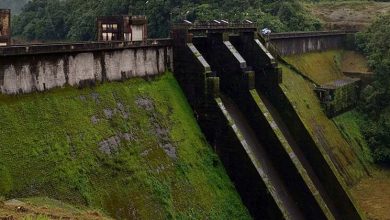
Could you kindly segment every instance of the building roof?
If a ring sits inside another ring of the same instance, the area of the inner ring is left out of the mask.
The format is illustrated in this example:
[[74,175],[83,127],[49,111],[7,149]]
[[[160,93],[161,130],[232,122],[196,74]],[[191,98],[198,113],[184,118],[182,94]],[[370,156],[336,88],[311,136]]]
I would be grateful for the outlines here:
[[353,84],[361,80],[357,78],[343,77],[345,78],[342,78],[322,85],[318,88],[325,89],[335,89],[343,87],[347,85]]
[[140,25],[147,24],[147,17],[142,15],[135,15],[131,16],[127,15],[122,15],[118,16],[101,16],[96,19],[99,21],[109,23],[117,22],[121,22],[125,20],[127,20],[131,23],[130,24]]

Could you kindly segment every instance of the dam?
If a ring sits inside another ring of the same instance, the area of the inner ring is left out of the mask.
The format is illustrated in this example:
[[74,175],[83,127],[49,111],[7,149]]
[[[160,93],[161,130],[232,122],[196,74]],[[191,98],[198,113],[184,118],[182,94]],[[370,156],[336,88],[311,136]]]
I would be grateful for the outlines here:
[[[281,69],[277,67],[277,61],[260,41],[256,32],[249,27],[222,30],[218,28],[205,30],[205,27],[179,27],[173,31],[174,72],[176,77],[181,84],[192,106],[199,115],[199,122],[209,140],[223,161],[252,215],[258,219],[269,218],[276,215],[286,219],[362,219],[358,210],[347,191],[345,186],[332,163],[316,145],[300,120],[279,84],[281,83]],[[262,206],[264,200],[268,201],[266,207]],[[335,41],[339,42],[338,35]]]
[[270,36],[270,42],[275,46],[277,53],[267,49],[267,43],[258,33],[254,25],[246,24],[233,24],[225,26],[179,25],[172,29],[171,39],[161,39],[142,41],[137,43],[115,42],[76,43],[31,45],[15,45],[0,48],[0,90],[3,95],[14,95],[44,91],[71,86],[81,88],[102,83],[140,77],[146,78],[159,76],[168,70],[172,70],[195,114],[199,125],[209,144],[219,156],[245,205],[254,219],[365,219],[351,197],[342,177],[325,149],[319,147],[304,124],[281,86],[283,73],[279,65],[278,56],[333,49],[341,46],[350,33],[342,32],[277,34]]

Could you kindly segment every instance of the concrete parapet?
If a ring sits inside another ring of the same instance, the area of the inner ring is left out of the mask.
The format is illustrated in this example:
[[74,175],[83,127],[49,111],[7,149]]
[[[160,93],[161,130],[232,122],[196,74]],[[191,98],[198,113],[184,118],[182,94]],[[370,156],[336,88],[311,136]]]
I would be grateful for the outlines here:
[[339,49],[347,47],[346,40],[349,35],[353,35],[353,33],[342,31],[336,31],[332,32],[314,32],[280,33],[272,34],[270,37],[270,41],[275,47],[278,51],[281,56],[285,56],[289,55],[306,53],[316,51],[324,51],[332,49]]
[[101,51],[118,50],[128,49],[147,48],[158,47],[166,48],[171,46],[171,39],[150,39],[146,41],[121,41],[99,42],[86,42],[64,43],[57,43],[35,44],[16,45],[12,45],[7,47],[0,47],[0,57],[9,56],[33,55],[40,54],[72,53],[91,52]]
[[166,72],[170,67],[170,59],[171,47],[146,47],[144,48],[121,49],[105,51],[77,52],[66,52],[47,55],[47,54],[4,56],[0,60],[0,89],[2,94],[9,94],[28,93],[36,91],[43,91],[58,87],[71,86],[81,87],[85,85],[98,83],[106,81],[117,81],[135,77],[146,77],[153,76]]

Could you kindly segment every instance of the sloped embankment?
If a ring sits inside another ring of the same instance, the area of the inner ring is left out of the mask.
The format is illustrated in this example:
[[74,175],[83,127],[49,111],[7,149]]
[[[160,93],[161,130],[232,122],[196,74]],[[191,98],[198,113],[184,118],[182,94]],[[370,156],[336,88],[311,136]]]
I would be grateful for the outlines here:
[[321,85],[344,77],[343,73],[339,67],[341,66],[342,52],[341,50],[330,50],[332,51],[320,52],[315,52],[297,55],[293,55],[285,57],[284,58],[287,62],[295,67],[303,74],[307,77],[312,80],[317,84]]
[[125,82],[104,84],[93,88],[80,90],[69,88],[54,91],[43,94],[34,94],[17,97],[1,97],[0,106],[0,194],[10,198],[38,196],[46,196],[75,204],[79,204],[102,209],[116,219],[130,218],[153,219],[180,218],[196,218],[245,219],[249,218],[248,214],[216,155],[211,150],[197,125],[190,108],[176,81],[170,73],[149,82],[136,78]]
[[356,155],[361,153],[360,152],[356,153],[350,146],[338,129],[336,125],[326,115],[321,107],[320,103],[313,90],[313,85],[302,77],[286,66],[282,66],[283,70],[283,81],[282,86],[284,89],[288,98],[293,104],[300,117],[310,132],[316,143],[328,152],[328,154],[345,181],[351,186],[358,182],[362,177],[367,175],[367,172],[364,166]]

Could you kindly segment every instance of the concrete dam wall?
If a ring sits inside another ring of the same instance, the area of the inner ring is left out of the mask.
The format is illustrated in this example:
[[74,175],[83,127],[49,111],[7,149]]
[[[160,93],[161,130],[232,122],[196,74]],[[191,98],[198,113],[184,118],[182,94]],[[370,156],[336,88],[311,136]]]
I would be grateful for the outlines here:
[[39,46],[19,47],[9,48],[3,52],[0,62],[0,90],[2,94],[11,94],[28,93],[36,91],[44,91],[58,87],[71,86],[79,87],[91,84],[107,81],[117,81],[135,77],[145,77],[158,75],[166,71],[171,65],[171,50],[169,42],[161,41],[152,45],[119,47],[116,44],[109,49],[103,48],[81,48],[71,45],[55,45],[51,46],[45,45],[44,49]]
[[345,48],[346,46],[346,39],[351,33],[343,31],[331,31],[329,32],[306,32],[284,33],[274,33],[269,36],[269,40],[277,50],[280,55],[283,56],[319,51],[325,51],[327,50]]
[[255,36],[254,31],[231,35],[225,33],[209,31],[206,36],[193,37],[186,29],[178,29],[173,32],[174,69],[176,77],[185,91],[186,95],[198,117],[198,121],[208,140],[220,157],[244,202],[255,219],[364,219],[349,194],[343,182],[325,152],[317,147],[297,115],[292,105],[286,97],[279,85],[281,81],[281,70],[276,67],[276,61]]
[[[282,71],[277,66],[277,61],[261,42],[253,31],[242,29],[230,34],[229,29],[207,30],[205,34],[194,37],[187,28],[179,28],[172,31],[173,41],[168,40],[152,41],[142,45],[128,45],[124,42],[118,42],[98,44],[69,44],[20,46],[0,48],[0,93],[5,94],[16,94],[47,90],[59,87],[70,86],[80,87],[108,81],[119,81],[134,77],[146,77],[158,75],[173,67],[175,76],[183,89],[195,113],[199,124],[209,143],[219,155],[230,177],[251,214],[256,219],[364,219],[348,192],[344,183],[326,151],[318,146],[313,139],[280,85],[282,78]],[[346,33],[308,35],[299,33],[296,35],[272,35],[270,39],[282,56],[343,47]]]

